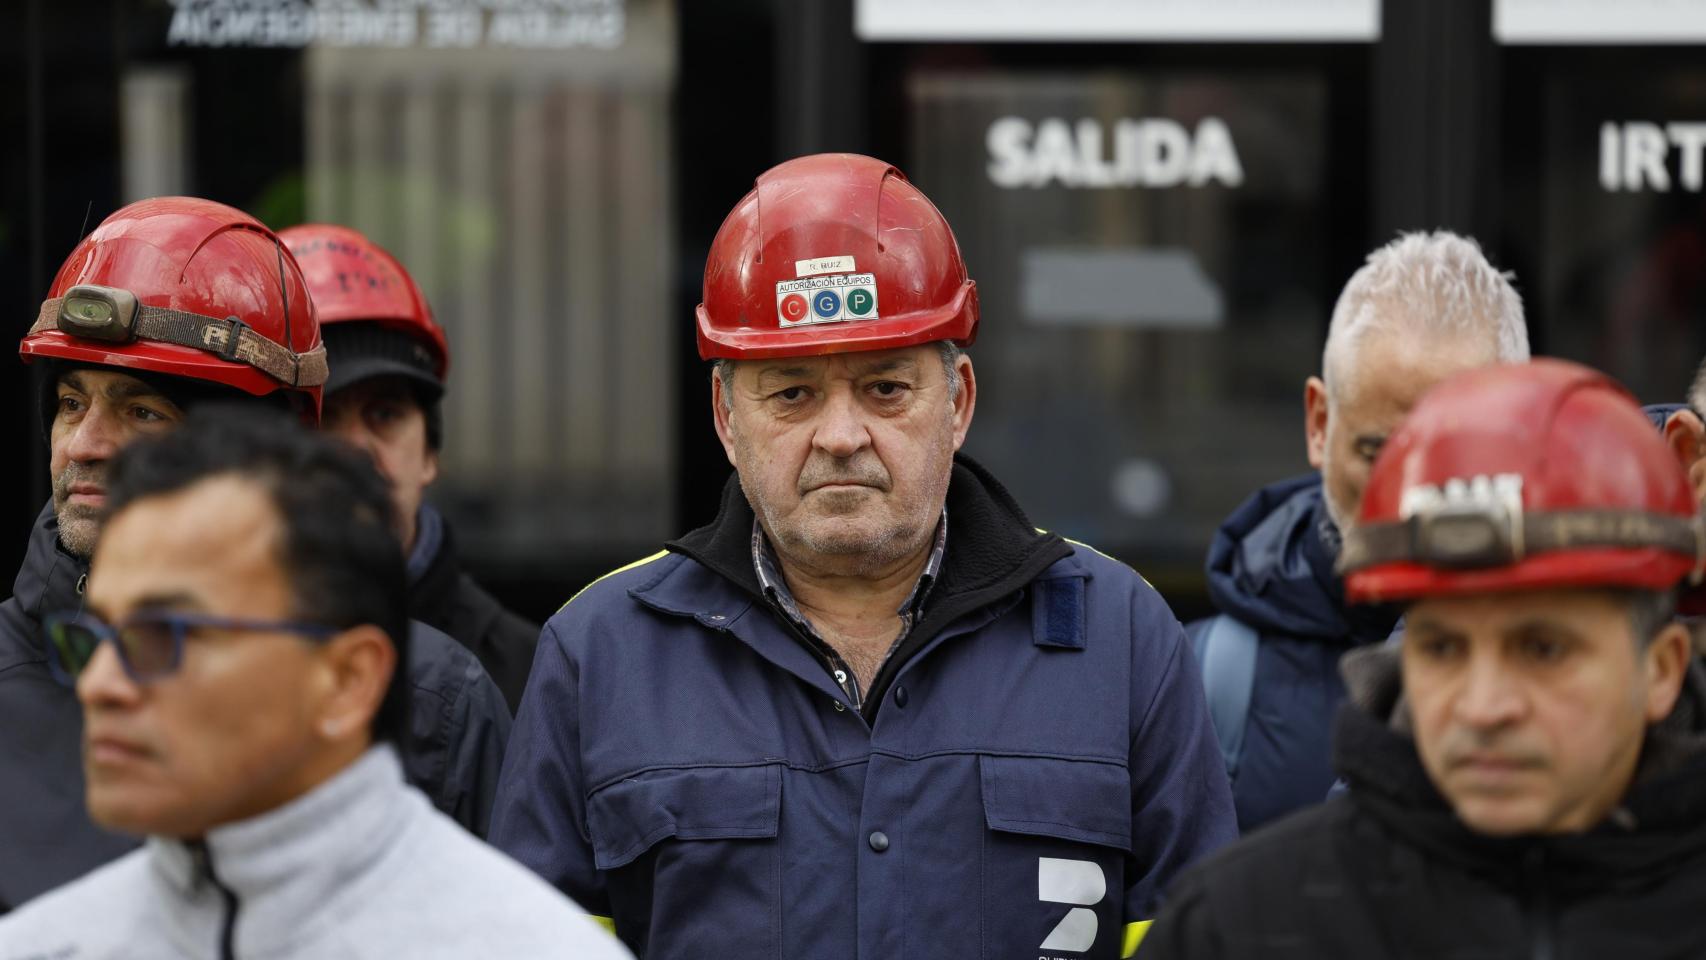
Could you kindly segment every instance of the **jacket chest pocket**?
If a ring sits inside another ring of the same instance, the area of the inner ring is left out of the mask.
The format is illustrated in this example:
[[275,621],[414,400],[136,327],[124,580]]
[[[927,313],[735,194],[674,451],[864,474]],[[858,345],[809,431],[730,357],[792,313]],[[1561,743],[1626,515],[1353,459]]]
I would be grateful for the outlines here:
[[778,841],[780,768],[774,765],[734,767],[699,767],[648,771],[605,786],[588,797],[588,826],[597,869],[606,877],[618,934],[649,960],[692,957],[777,957],[780,925],[780,858]]
[[979,763],[986,827],[982,855],[981,956],[990,960],[1068,960],[1121,957],[1125,934],[1124,869],[1131,847],[1131,791],[1128,771],[1118,764],[1068,760],[983,756]]

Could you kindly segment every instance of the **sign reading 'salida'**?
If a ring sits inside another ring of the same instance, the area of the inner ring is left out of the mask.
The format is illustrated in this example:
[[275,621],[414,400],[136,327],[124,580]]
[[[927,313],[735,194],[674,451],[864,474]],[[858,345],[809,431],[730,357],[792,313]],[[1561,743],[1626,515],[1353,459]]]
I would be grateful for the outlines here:
[[1071,122],[1055,116],[1034,122],[1021,117],[1007,116],[994,120],[986,134],[991,182],[1002,188],[1061,186],[1066,188],[1199,187],[1212,184],[1239,188],[1245,175],[1229,127],[1219,117],[1204,117],[1191,128],[1172,118],[1120,119],[1109,125],[1088,117]]

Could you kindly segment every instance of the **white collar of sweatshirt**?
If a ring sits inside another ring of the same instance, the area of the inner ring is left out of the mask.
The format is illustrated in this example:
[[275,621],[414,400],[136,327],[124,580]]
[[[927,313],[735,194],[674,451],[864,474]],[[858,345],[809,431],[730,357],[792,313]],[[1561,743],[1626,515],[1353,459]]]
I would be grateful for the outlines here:
[[[246,948],[263,952],[309,934],[365,902],[368,884],[380,882],[386,874],[386,853],[420,813],[404,783],[400,764],[391,746],[374,746],[349,767],[294,801],[257,817],[215,828],[204,840],[214,877],[236,897],[240,933],[239,954]],[[186,943],[218,944],[227,911],[225,897],[209,880],[195,846],[178,841],[150,837],[148,855],[153,874],[168,886],[171,897],[190,909],[167,909],[164,919]]]

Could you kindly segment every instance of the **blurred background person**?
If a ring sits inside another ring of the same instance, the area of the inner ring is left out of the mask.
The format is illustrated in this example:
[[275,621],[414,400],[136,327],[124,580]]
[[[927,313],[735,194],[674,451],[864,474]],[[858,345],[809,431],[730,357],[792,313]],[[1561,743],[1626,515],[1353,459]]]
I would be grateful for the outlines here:
[[1673,617],[1679,584],[1698,581],[1705,564],[1701,515],[1685,476],[1628,393],[1606,376],[1572,363],[1544,360],[1463,374],[1424,397],[1375,465],[1356,527],[1348,532],[1343,555],[1352,603],[1406,603],[1402,643],[1360,648],[1345,659],[1352,696],[1338,717],[1334,761],[1350,792],[1242,841],[1180,880],[1145,947],[1145,957],[1234,958],[1501,955],[1657,958],[1693,955],[1706,932],[1706,916],[1691,907],[1706,876],[1706,676],[1690,655],[1688,633]]
[[540,628],[510,612],[461,569],[452,530],[424,495],[438,475],[444,428],[442,405],[450,359],[448,342],[414,280],[394,257],[359,232],[337,225],[311,224],[284,229],[279,235],[301,266],[320,321],[329,369],[321,427],[367,452],[391,486],[408,565],[410,617],[445,632],[475,653],[514,711],[520,700]]
[[[69,680],[53,672],[42,628],[43,617],[82,606],[89,559],[106,505],[106,473],[112,457],[135,439],[171,431],[189,410],[213,400],[276,408],[316,424],[326,366],[312,304],[296,263],[269,229],[239,210],[198,198],[167,197],[131,204],[109,217],[72,250],[19,350],[37,384],[38,427],[51,441],[52,500],[40,510],[10,598],[0,605],[0,771],[0,881],[0,909],[9,908],[114,858],[137,843],[91,824],[82,806],[81,717]],[[445,811],[476,832],[483,831],[511,718],[500,694],[472,654],[433,629],[417,624],[405,668],[420,707],[411,714],[411,736],[400,745],[406,773]]]
[[0,920],[0,939],[7,956],[362,957],[622,957],[627,952],[546,884],[462,830],[405,782],[395,744],[407,736],[411,680],[403,669],[409,634],[404,565],[385,484],[365,458],[279,414],[232,408],[189,416],[182,429],[134,443],[110,464],[110,513],[96,548],[82,609],[50,617],[47,629],[59,667],[75,678],[84,714],[83,750],[89,814],[104,828],[149,839],[148,845]]
[[1190,625],[1244,833],[1324,797],[1332,782],[1330,747],[1332,717],[1346,694],[1337,665],[1345,651],[1387,639],[1398,620],[1395,609],[1346,605],[1342,580],[1334,569],[1343,532],[1359,510],[1371,467],[1388,437],[1423,393],[1458,371],[1484,364],[1527,360],[1528,342],[1520,299],[1507,275],[1492,267],[1472,240],[1444,232],[1404,235],[1374,252],[1348,281],[1333,311],[1319,374],[1303,385],[1307,458],[1318,473],[1276,483],[1254,494],[1224,523],[1209,550],[1207,569],[1210,595],[1222,613]]

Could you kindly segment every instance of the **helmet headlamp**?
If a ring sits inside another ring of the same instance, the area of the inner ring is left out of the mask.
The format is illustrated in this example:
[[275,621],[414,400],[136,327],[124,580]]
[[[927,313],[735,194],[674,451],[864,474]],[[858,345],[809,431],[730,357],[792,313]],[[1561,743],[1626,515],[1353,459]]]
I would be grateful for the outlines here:
[[134,338],[135,321],[138,311],[138,301],[132,292],[117,288],[95,285],[77,285],[70,288],[61,301],[57,319],[57,328],[67,334],[83,338],[126,343]]

